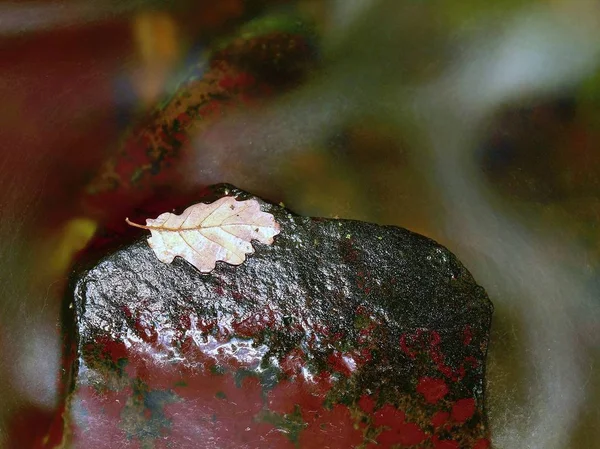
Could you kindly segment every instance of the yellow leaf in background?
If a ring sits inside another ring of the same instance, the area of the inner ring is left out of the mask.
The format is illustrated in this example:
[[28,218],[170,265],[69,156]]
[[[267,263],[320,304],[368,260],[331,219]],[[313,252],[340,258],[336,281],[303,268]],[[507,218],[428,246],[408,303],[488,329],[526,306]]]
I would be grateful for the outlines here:
[[163,213],[155,219],[147,219],[145,227],[125,219],[129,225],[152,231],[152,236],[147,240],[159,260],[165,263],[171,263],[176,256],[181,257],[202,272],[209,272],[213,270],[217,261],[222,261],[234,265],[244,263],[246,254],[255,252],[250,240],[255,240],[268,245],[273,244],[273,237],[280,233],[280,228],[272,214],[261,211],[259,202],[253,199],[239,202],[232,197],[224,197],[210,204],[199,203],[189,207],[180,215],[169,213]]
[[172,71],[180,60],[183,52],[181,40],[177,29],[177,25],[172,17],[165,12],[143,10],[135,16],[132,26],[139,55],[139,65],[133,75],[134,79],[134,88],[140,99],[147,106],[151,105],[164,94],[165,86]]
[[53,256],[50,258],[51,262],[51,271],[55,274],[64,273],[69,267],[75,254],[84,248],[93,236],[97,228],[97,223],[91,219],[85,218],[76,218],[69,221],[65,226],[62,231],[57,245],[53,251]]

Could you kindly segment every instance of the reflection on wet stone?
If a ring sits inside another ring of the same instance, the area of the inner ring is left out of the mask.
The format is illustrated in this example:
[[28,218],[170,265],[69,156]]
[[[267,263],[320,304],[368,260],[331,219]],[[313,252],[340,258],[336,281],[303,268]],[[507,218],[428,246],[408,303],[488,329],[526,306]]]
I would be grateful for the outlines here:
[[[384,448],[485,449],[491,446],[484,409],[484,373],[492,306],[484,291],[454,256],[434,241],[400,228],[353,221],[303,217],[257,198],[263,211],[271,213],[282,227],[272,246],[254,242],[255,252],[239,267],[219,262],[213,272],[204,275],[180,258],[168,265],[158,261],[144,238],[111,253],[76,277],[65,323],[73,349],[68,410],[73,447],[79,448],[338,448]],[[254,197],[231,186],[218,185],[204,202],[229,194],[241,200]]]

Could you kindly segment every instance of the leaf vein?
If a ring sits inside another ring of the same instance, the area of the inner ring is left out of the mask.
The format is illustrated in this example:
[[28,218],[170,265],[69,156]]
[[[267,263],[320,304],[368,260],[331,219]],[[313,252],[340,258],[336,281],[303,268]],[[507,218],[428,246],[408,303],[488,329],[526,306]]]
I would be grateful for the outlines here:
[[[182,232],[178,232],[179,235],[186,244],[196,253],[202,257],[202,253],[192,246],[189,242],[185,237]],[[205,236],[201,234],[204,238],[206,238]],[[208,240],[210,240],[209,238]]]

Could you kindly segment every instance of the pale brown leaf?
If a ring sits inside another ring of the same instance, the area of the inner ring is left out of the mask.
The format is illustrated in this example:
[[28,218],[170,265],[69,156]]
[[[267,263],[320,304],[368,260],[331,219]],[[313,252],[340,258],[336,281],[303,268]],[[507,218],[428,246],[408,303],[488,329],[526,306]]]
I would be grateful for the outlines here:
[[126,218],[126,222],[132,226],[150,230],[152,235],[147,241],[160,261],[170,264],[176,256],[182,257],[202,272],[209,272],[213,270],[217,261],[223,261],[233,265],[239,265],[245,261],[246,254],[255,252],[250,240],[256,240],[265,244],[272,244],[274,236],[280,232],[280,228],[272,214],[261,211],[257,200],[237,201],[232,197],[224,197],[210,204],[199,203],[189,207],[180,215],[165,212],[154,219],[146,219],[146,226],[133,223]]

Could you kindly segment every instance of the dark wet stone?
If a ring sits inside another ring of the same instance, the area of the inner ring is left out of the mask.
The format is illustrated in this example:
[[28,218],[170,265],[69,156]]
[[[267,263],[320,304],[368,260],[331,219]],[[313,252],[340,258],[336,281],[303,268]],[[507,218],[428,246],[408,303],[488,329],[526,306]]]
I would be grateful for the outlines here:
[[[74,447],[83,448],[334,448],[416,447],[442,449],[486,449],[490,442],[484,410],[485,359],[493,305],[454,255],[434,241],[401,228],[354,221],[303,217],[259,199],[263,210],[273,214],[282,227],[272,246],[255,243],[256,252],[238,267],[219,262],[213,272],[203,275],[179,257],[170,265],[159,262],[144,238],[110,254],[76,278],[66,320],[73,346],[68,414]],[[247,200],[251,195],[221,184],[213,189],[213,197],[200,199],[208,202],[226,194]]]

